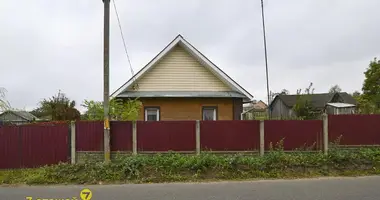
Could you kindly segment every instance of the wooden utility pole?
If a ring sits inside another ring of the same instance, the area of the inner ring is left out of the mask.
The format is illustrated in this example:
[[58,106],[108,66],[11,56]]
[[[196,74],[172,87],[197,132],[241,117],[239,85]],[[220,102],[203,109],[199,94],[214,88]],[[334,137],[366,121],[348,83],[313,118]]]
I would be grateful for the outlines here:
[[[261,9],[262,19],[263,35],[264,45],[265,61],[266,71],[266,75],[267,91],[268,105],[270,105],[270,99],[269,82],[268,69],[267,54],[267,50],[266,35],[265,26],[264,9],[264,5],[263,0],[261,0]],[[270,120],[271,118],[271,116],[270,107],[268,107],[268,116]]]
[[104,98],[103,102],[104,114],[104,156],[105,162],[110,162],[110,133],[109,112],[109,45],[110,13],[110,0],[103,0],[104,6],[104,75]]

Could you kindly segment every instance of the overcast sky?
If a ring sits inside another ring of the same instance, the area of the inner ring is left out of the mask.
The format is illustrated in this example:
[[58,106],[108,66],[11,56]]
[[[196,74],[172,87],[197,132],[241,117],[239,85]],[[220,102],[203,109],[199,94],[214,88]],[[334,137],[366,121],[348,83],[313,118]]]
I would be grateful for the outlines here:
[[[33,109],[42,98],[48,98],[61,90],[77,102],[79,110],[84,99],[102,100],[103,84],[103,4],[101,0],[29,0],[7,1],[3,0],[0,4],[0,87],[4,87],[8,90],[7,97],[13,107],[21,109]],[[270,90],[278,92],[285,88],[294,94],[298,88],[306,88],[310,82],[314,82],[315,92],[326,92],[333,84],[339,84],[344,91],[351,92],[361,89],[364,77],[363,73],[372,58],[380,56],[379,0],[265,0]],[[139,70],[167,45],[177,34],[181,34],[211,60],[251,93],[259,100],[266,100],[265,68],[260,7],[260,0],[116,0],[134,71]],[[111,93],[131,77],[130,71],[121,38],[114,9],[111,6],[110,87]]]

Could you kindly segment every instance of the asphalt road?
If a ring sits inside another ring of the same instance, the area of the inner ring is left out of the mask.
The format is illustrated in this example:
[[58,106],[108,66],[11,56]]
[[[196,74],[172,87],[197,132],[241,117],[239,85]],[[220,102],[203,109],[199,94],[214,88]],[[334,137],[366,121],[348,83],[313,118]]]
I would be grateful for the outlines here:
[[186,200],[194,199],[201,200],[214,200],[218,199],[223,200],[380,200],[380,177],[361,177],[359,178],[333,178],[290,180],[256,181],[248,182],[224,182],[210,183],[158,184],[114,185],[78,186],[31,186],[9,187],[0,187],[0,200],[20,200],[24,199],[28,196],[34,200],[38,198],[45,199],[66,199],[74,197],[80,200],[80,193],[82,189],[89,188],[92,192],[92,196],[91,200],[167,200],[171,199]]

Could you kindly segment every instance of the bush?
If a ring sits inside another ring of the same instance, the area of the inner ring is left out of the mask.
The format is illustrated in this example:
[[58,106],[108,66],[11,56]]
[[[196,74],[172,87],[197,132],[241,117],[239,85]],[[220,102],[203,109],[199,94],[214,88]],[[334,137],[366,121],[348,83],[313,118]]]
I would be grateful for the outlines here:
[[292,153],[284,153],[281,148],[277,148],[269,152],[262,157],[249,155],[218,155],[207,153],[199,155],[184,155],[173,153],[161,155],[116,156],[112,163],[93,162],[89,160],[85,163],[72,165],[66,163],[34,169],[12,170],[0,171],[0,183],[5,184],[16,184],[20,183],[33,184],[82,184],[115,183],[138,182],[191,181],[217,179],[225,180],[230,179],[277,178],[310,177],[316,176],[339,175],[357,175],[378,174],[380,165],[380,150],[377,148],[366,148],[355,150],[345,150],[333,149],[327,156],[320,152],[316,153],[304,153],[300,151]]

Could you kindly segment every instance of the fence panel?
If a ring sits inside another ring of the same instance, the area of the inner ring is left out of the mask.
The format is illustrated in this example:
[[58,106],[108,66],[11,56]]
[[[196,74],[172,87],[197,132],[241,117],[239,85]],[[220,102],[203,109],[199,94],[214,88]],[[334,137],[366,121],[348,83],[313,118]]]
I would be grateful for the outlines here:
[[380,115],[328,115],[329,135],[329,141],[333,142],[341,136],[340,145],[380,145]]
[[303,150],[314,150],[321,149],[322,145],[323,135],[323,124],[322,120],[265,120],[264,125],[265,134],[264,138],[265,142],[265,149],[269,149],[271,141],[274,148],[278,141],[284,139],[283,150],[305,149]]
[[76,147],[77,151],[101,151],[103,150],[104,142],[104,126],[103,121],[79,121],[77,122],[76,123]]
[[60,162],[67,162],[69,159],[69,128],[68,124],[57,124],[55,125],[45,125],[41,126],[37,125],[31,125],[19,126],[21,139],[21,147],[22,159],[21,166],[26,168],[37,167],[46,165],[57,164]]
[[0,126],[0,169],[4,169],[19,168],[21,163],[20,144],[19,134],[18,127],[16,126]]
[[196,138],[195,129],[195,121],[163,121],[153,122],[137,121],[137,146],[139,151],[195,151],[195,136]]
[[132,122],[128,121],[112,121],[110,125],[111,127],[111,151],[132,151]]
[[259,143],[260,139],[259,126],[260,121],[254,120],[250,120],[246,121],[200,121],[200,134],[201,148],[202,150],[223,151],[244,151],[255,150],[259,149]]

